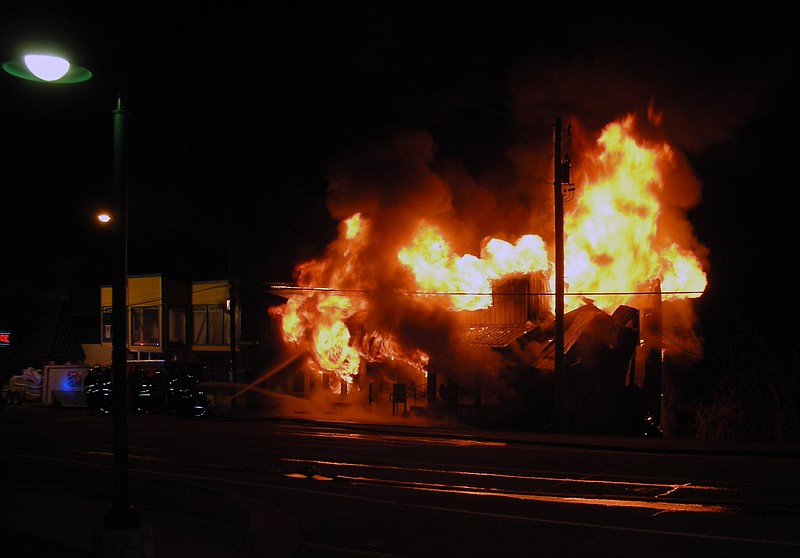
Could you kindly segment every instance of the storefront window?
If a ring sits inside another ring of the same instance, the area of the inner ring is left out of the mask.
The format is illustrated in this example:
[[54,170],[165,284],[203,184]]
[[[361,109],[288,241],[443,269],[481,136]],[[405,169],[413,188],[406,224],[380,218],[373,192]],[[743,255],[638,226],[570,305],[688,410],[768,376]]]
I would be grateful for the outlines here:
[[169,307],[167,320],[168,334],[168,345],[185,345],[187,340],[187,309],[184,307]]
[[160,345],[159,321],[159,306],[141,307],[131,308],[131,330],[130,334],[131,340],[131,345],[145,346],[156,346]]
[[229,315],[225,310],[223,305],[193,305],[193,345],[223,345],[229,343]]

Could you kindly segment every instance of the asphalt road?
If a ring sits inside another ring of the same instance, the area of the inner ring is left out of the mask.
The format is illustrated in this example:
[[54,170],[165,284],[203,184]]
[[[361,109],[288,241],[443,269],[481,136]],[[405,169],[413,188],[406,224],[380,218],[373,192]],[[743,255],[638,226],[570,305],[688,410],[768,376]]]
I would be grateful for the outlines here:
[[[296,557],[355,556],[539,556],[797,556],[800,551],[800,476],[796,474],[800,452],[798,444],[717,443],[683,440],[595,437],[423,427],[400,421],[389,424],[287,419],[272,417],[206,420],[157,415],[130,415],[129,420],[129,469],[131,502],[148,520],[170,518],[176,531],[161,528],[154,558],[168,555],[164,540],[173,538],[169,552],[188,551],[193,533],[199,545],[212,534],[225,556],[244,556],[242,540],[263,535],[263,555]],[[15,510],[39,506],[49,499],[110,502],[111,458],[111,417],[86,415],[82,410],[23,407],[5,409],[0,425],[3,441],[0,486],[16,495],[2,513],[3,525],[15,525]],[[194,529],[177,531],[179,524],[192,524]],[[85,517],[89,528],[101,520]]]

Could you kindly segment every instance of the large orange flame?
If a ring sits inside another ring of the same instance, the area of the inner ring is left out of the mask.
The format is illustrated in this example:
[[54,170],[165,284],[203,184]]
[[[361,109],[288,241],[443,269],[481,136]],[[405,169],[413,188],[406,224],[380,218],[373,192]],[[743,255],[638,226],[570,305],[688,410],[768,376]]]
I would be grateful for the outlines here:
[[411,270],[420,289],[450,294],[450,310],[476,310],[491,305],[491,280],[510,274],[548,269],[547,253],[542,239],[535,235],[526,235],[519,238],[515,244],[495,238],[488,240],[481,252],[481,259],[469,254],[457,257],[439,232],[431,225],[423,224],[409,246],[398,251],[398,260]]
[[565,232],[564,263],[567,292],[581,293],[585,296],[566,296],[565,308],[570,309],[580,305],[584,297],[592,298],[596,306],[611,313],[619,304],[628,304],[644,283],[659,278],[665,298],[699,297],[706,287],[706,277],[696,257],[676,244],[669,236],[669,231],[659,228],[660,196],[665,186],[660,170],[671,165],[673,150],[665,143],[650,146],[636,141],[632,135],[634,116],[628,116],[620,122],[609,124],[598,140],[598,151],[586,157],[585,174],[597,177],[582,183],[575,202],[565,214],[564,228]]
[[[608,125],[597,140],[596,150],[581,157],[580,179],[575,203],[568,204],[564,215],[565,308],[572,309],[591,299],[597,307],[611,313],[619,304],[630,304],[642,287],[655,279],[659,280],[664,298],[700,297],[706,286],[706,277],[696,256],[674,240],[660,219],[662,190],[668,188],[661,170],[671,167],[674,153],[667,143],[648,144],[634,139],[634,117],[629,116]],[[297,267],[297,287],[286,304],[272,311],[281,317],[284,339],[307,351],[311,368],[351,383],[365,362],[399,360],[424,373],[430,357],[419,347],[406,344],[392,331],[371,329],[366,324],[376,322],[362,317],[368,315],[377,294],[368,274],[361,273],[359,259],[370,240],[370,220],[359,212],[341,222],[339,238],[329,246],[325,258],[304,263]],[[441,229],[429,219],[420,219],[411,236],[397,248],[396,267],[383,270],[386,275],[409,274],[411,285],[399,295],[414,297],[444,311],[478,310],[492,304],[491,281],[513,274],[548,271],[553,267],[543,239],[535,234],[522,235],[514,243],[496,238],[485,239],[479,256],[455,253]]]

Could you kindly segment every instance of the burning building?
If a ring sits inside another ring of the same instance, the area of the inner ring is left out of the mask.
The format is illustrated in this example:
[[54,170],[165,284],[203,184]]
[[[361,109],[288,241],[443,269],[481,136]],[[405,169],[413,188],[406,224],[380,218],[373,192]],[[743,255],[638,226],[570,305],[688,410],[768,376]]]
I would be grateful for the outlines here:
[[663,141],[651,138],[660,117],[650,110],[645,133],[638,129],[634,114],[608,124],[592,142],[582,137],[584,148],[573,159],[578,193],[564,212],[564,371],[559,375],[555,367],[553,246],[545,223],[552,222],[552,197],[546,205],[532,184],[528,198],[519,184],[514,199],[508,191],[491,192],[452,168],[437,166],[433,141],[425,133],[409,132],[358,156],[346,157],[332,166],[328,206],[339,222],[339,235],[319,258],[296,266],[295,284],[274,289],[287,303],[270,310],[280,323],[284,344],[303,357],[296,362],[315,381],[303,383],[365,405],[390,400],[393,413],[410,401],[431,410],[446,402],[453,409],[493,409],[493,418],[537,416],[530,424],[567,430],[619,430],[631,391],[640,394],[658,416],[664,334],[691,344],[699,352],[690,302],[705,291],[704,249],[696,240],[685,213],[697,202],[696,182],[678,153]]

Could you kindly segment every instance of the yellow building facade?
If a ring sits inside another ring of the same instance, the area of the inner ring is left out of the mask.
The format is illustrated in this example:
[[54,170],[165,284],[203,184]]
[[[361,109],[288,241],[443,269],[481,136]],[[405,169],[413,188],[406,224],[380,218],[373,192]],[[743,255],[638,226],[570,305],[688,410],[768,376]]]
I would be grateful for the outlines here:
[[[129,360],[179,360],[204,362],[212,378],[217,375],[220,379],[235,368],[236,343],[241,333],[240,310],[231,303],[231,290],[228,281],[200,281],[187,284],[170,279],[158,274],[129,276],[126,313],[128,334],[127,344]],[[102,285],[100,289],[100,344],[84,346],[87,356],[86,363],[110,366],[113,334],[112,319],[112,286]]]

